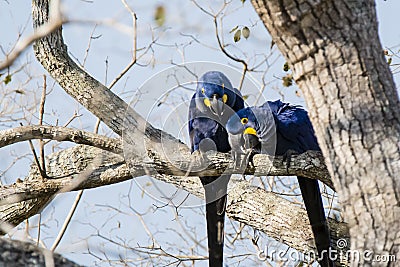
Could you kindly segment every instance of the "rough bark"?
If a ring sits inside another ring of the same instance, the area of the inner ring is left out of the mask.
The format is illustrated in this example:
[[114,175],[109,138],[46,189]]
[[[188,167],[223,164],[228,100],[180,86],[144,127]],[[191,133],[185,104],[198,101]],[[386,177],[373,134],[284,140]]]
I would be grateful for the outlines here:
[[[155,165],[164,167],[156,167],[160,171],[152,175],[157,179],[174,185],[200,197],[204,195],[198,178],[194,176],[172,176],[168,167],[169,162],[154,162],[144,163],[140,161],[127,166],[122,156],[88,146],[79,145],[50,155],[46,159],[46,168],[48,179],[42,179],[36,165],[32,165],[32,170],[24,180],[11,185],[5,185],[1,187],[0,194],[1,219],[12,224],[17,224],[31,216],[27,212],[25,202],[33,199],[44,198],[62,192],[92,188],[116,183],[147,174],[146,170]],[[270,161],[262,160],[268,156],[263,155],[255,155],[255,167],[247,170],[248,174],[258,173],[260,175],[283,175],[289,173],[290,175],[305,174],[316,177],[322,176],[328,172],[319,163],[315,162],[318,152],[311,151],[298,155],[294,155],[288,170],[280,157],[271,165]],[[228,155],[221,154],[216,156],[213,165],[226,166],[231,163]],[[218,175],[218,169],[211,167],[204,172],[208,175]],[[17,205],[15,209],[10,209],[7,205]],[[43,206],[41,202],[39,207],[34,210],[40,210]],[[310,153],[312,156],[313,162],[310,162]],[[25,210],[18,211],[21,206]]]
[[[156,178],[170,182],[176,180],[176,176],[169,178],[168,174],[177,174],[179,169],[169,165],[167,158],[162,152],[161,146],[165,146],[166,142],[177,152],[172,155],[186,155],[186,159],[189,152],[186,146],[165,133],[152,127],[123,101],[104,86],[84,71],[69,58],[62,36],[62,28],[37,41],[34,46],[35,53],[38,60],[66,92],[99,118],[118,135],[125,133],[125,142],[141,151],[143,144],[137,143],[145,138],[147,144],[145,148],[151,161],[151,165],[158,172],[163,171],[167,175],[157,174]],[[232,195],[229,208],[228,215],[237,220],[245,222],[249,225],[261,230],[285,243],[289,244],[300,251],[307,251],[313,247],[313,242],[303,242],[312,239],[305,212],[302,208],[292,205],[286,200],[264,190],[252,186],[244,182],[233,182],[233,192],[239,195]],[[54,174],[51,167],[46,168],[50,176],[64,175],[64,178],[52,180],[42,179],[37,171],[33,170],[24,183],[8,189],[17,196],[14,204],[4,204],[1,208],[6,208],[4,214],[10,215],[12,210],[16,211],[21,203],[31,202],[33,208],[26,214],[31,214],[40,210],[58,189],[67,190],[77,189],[84,185],[89,186],[91,182],[105,184],[116,178],[129,179],[131,174],[128,169],[116,154],[111,159],[97,158],[98,154],[85,155],[84,151],[80,151],[81,158],[76,161],[70,157],[63,158],[64,164],[59,161],[53,165]],[[33,15],[34,27],[37,28],[48,21],[48,1],[33,0]],[[346,237],[346,225],[331,220],[332,235],[336,238]],[[198,180],[193,177],[181,177],[182,185],[190,192],[191,187],[201,190]],[[225,169],[227,162],[224,156],[218,155],[212,159],[214,172]],[[298,170],[311,176],[316,174],[308,167],[315,165],[321,168],[323,161],[321,157],[317,163],[312,160]],[[28,197],[27,185],[34,189],[33,183],[29,184],[34,179],[36,185],[43,185],[43,190],[37,189]],[[268,167],[257,174],[266,173],[273,173],[274,168]],[[187,161],[179,157],[171,160],[187,165]],[[144,174],[143,166],[138,171],[137,175]],[[290,227],[282,227],[281,221],[286,222]],[[138,152],[137,161],[144,160]],[[282,205],[287,208],[283,210],[278,209]],[[97,168],[86,168],[91,164]],[[59,169],[70,168],[70,172]],[[48,160],[50,165],[57,161]],[[21,192],[16,192],[22,188],[22,199]],[[161,143],[161,136],[165,139]],[[200,192],[193,191],[194,195]],[[222,157],[219,162],[217,157]],[[43,192],[47,194],[42,197]],[[8,201],[13,198],[8,197]],[[267,202],[268,206],[264,209]]]
[[86,184],[86,188],[91,188],[112,183],[124,181],[133,177],[130,172],[124,164],[124,160],[121,156],[92,147],[80,145],[75,147],[52,154],[46,157],[46,173],[49,179],[43,179],[36,165],[33,165],[30,172],[25,179],[14,184],[1,186],[0,209],[0,221],[13,225],[17,225],[26,219],[38,213],[43,209],[56,193],[60,193],[75,190],[79,190],[79,186]]
[[[147,160],[147,156],[154,156],[160,158],[169,158],[174,157],[178,160],[184,158],[180,156],[188,151],[187,146],[167,133],[153,127],[142,117],[118,96],[90,75],[73,61],[68,54],[67,46],[64,42],[62,35],[62,26],[59,29],[36,41],[33,46],[36,58],[48,72],[67,93],[102,121],[112,130],[120,136],[124,135],[124,149],[130,153],[130,147],[140,152],[136,156]],[[49,23],[49,0],[33,0],[32,11],[33,25],[35,30]],[[151,154],[145,155],[147,150],[152,150]],[[167,148],[169,155],[164,155]]]
[[33,244],[27,242],[23,242],[15,240],[9,240],[2,238],[0,240],[0,265],[6,267],[24,267],[29,266],[42,267],[49,267],[53,266],[62,267],[77,267],[82,266],[75,263],[64,258],[60,255],[52,252],[48,250],[40,248]]
[[[91,188],[132,179],[132,175],[137,176],[144,175],[145,171],[141,162],[128,168],[121,156],[92,147],[81,145],[52,154],[48,157],[46,170],[52,179],[41,179],[38,169],[34,167],[25,181],[8,186],[3,186],[0,190],[0,220],[15,224],[30,217],[32,212],[29,208],[33,208],[34,212],[43,208],[50,196],[61,192]],[[306,212],[302,207],[298,206],[274,193],[251,185],[242,179],[232,179],[229,186],[227,215],[231,218],[253,227],[282,242],[302,252],[308,252],[315,249],[311,231]],[[174,176],[159,174],[154,176],[157,179],[177,186],[203,199],[204,194],[203,189],[197,177]],[[348,235],[346,223],[330,219],[331,234],[334,240],[341,238],[347,239]],[[292,163],[300,163],[310,158],[306,153],[295,157]],[[280,171],[286,172],[286,167],[281,160],[275,162],[280,165]],[[24,204],[34,199],[39,206],[32,204],[27,206]],[[256,155],[255,164],[260,161]],[[292,164],[288,171],[294,171],[292,169]]]
[[[147,170],[152,169],[159,170],[151,175],[162,181],[176,185],[188,191],[193,188],[186,188],[185,181],[192,180],[198,184],[198,175],[219,176],[222,172],[234,175],[238,171],[230,168],[232,164],[229,155],[221,154],[214,156],[213,163],[205,170],[193,173],[175,172],[169,162],[157,161],[145,163],[141,161],[133,162],[128,166],[122,156],[85,146],[77,146],[71,149],[64,150],[46,157],[46,173],[48,178],[42,179],[35,164],[32,168],[30,174],[22,181],[9,185],[0,186],[0,205],[10,204],[52,194],[99,187],[124,181],[133,177],[137,177],[149,174]],[[280,156],[272,163],[266,155],[256,155],[254,167],[248,168],[244,174],[262,176],[303,176],[315,179],[323,177],[328,171],[316,161],[319,152],[309,151],[299,155],[295,155],[288,168]],[[310,155],[313,155],[313,162],[310,161]],[[327,178],[327,184],[331,181]],[[324,159],[320,155],[320,160]]]
[[3,147],[20,142],[36,139],[48,139],[58,141],[66,141],[93,146],[98,148],[120,154],[122,153],[122,143],[120,139],[110,138],[100,135],[80,130],[57,126],[29,125],[31,126],[24,126],[0,131],[0,148]]
[[[293,71],[293,77],[304,94],[314,128],[343,207],[345,218],[349,222],[352,249],[360,251],[372,250],[375,255],[385,255],[394,254],[400,259],[400,181],[397,176],[400,170],[400,111],[399,101],[392,75],[384,57],[378,34],[378,28],[374,0],[339,1],[325,0],[310,1],[302,0],[287,1],[283,0],[252,0],[254,7]],[[354,260],[353,265],[387,265],[389,262],[378,262],[360,257]]]
[[[190,171],[190,165],[194,163],[188,154],[187,160],[172,163],[162,158],[158,158],[154,156],[152,162],[146,162],[132,161],[132,176],[136,177],[144,174],[146,169],[146,174],[158,175],[160,174],[194,176],[218,176],[223,173],[236,174],[244,174],[262,176],[302,176],[320,180],[334,190],[334,188],[322,156],[320,152],[316,151],[308,151],[300,155],[293,155],[288,166],[282,157],[271,157],[267,155],[254,155],[253,164],[245,170],[233,169],[233,164],[230,154],[218,153],[208,157],[209,161],[207,166],[203,169]],[[70,129],[64,127],[48,126],[26,126],[0,131],[0,148],[12,144],[19,142],[36,139],[47,139],[59,141],[70,141],[75,143],[88,145],[123,156],[122,155],[121,139],[115,138],[110,138],[80,130]],[[5,186],[3,188],[4,192],[0,192],[0,203],[5,203],[3,199],[12,197],[16,192],[12,193],[8,192]],[[55,176],[48,174],[46,178],[55,179],[65,175],[64,171]],[[95,187],[109,184],[102,181],[103,182],[90,185],[90,187]],[[88,188],[88,184],[82,183],[79,189]],[[21,189],[20,193],[26,195],[27,188]],[[25,198],[19,200],[26,200],[32,197],[32,189],[28,194],[31,197]],[[133,151],[137,154],[141,151]],[[197,169],[195,164],[193,169]],[[33,178],[28,176],[28,180]],[[137,171],[138,167],[141,171]]]

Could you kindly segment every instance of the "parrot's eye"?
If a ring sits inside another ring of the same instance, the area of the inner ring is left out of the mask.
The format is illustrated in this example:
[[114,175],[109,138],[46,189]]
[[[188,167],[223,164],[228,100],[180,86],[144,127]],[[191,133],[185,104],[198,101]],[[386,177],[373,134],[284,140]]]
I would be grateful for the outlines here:
[[222,97],[223,103],[226,103],[228,99],[228,97],[225,93]]
[[223,90],[225,87],[223,82],[222,85]]
[[242,118],[241,121],[242,124],[244,125],[248,123],[248,119],[246,118]]
[[205,91],[204,86],[201,90],[202,94],[205,94]]

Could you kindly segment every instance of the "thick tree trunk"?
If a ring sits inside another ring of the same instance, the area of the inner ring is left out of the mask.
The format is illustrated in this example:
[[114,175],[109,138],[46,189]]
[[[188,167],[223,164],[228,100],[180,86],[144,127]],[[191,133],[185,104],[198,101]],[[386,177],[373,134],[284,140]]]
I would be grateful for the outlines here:
[[388,261],[380,263],[376,257],[393,254],[400,260],[400,180],[397,175],[400,171],[400,106],[392,75],[384,57],[378,34],[378,28],[374,0],[323,0],[315,1],[295,0],[291,1],[277,0],[252,0],[254,7],[291,67],[295,81],[304,93],[311,119],[341,202],[346,220],[350,226],[351,248],[362,252],[373,251],[373,256],[354,258],[354,265],[387,265]]
[[[168,176],[168,174],[176,174],[171,166],[167,164],[161,153],[157,153],[158,150],[162,132],[147,125],[145,133],[142,128],[146,123],[135,111],[131,109],[117,96],[79,67],[69,58],[66,47],[62,38],[62,30],[60,29],[53,33],[37,41],[35,45],[35,52],[38,59],[46,69],[63,88],[67,92],[90,111],[98,117],[116,133],[120,135],[125,129],[124,118],[132,127],[132,139],[143,140],[143,134],[150,144],[148,147],[149,156],[153,159],[153,165],[160,165],[154,169],[160,171],[156,178],[165,179],[169,182],[182,181]],[[261,189],[253,187],[244,182],[236,182],[232,183],[236,186],[232,191],[228,208],[228,216],[252,226],[265,232],[269,235],[276,238],[300,251],[306,252],[313,248],[313,244],[309,244],[306,240],[311,239],[311,234],[304,210],[300,208],[296,208],[287,201]],[[99,165],[100,169],[96,169],[96,172],[91,172],[87,177],[86,183],[75,183],[69,189],[81,186],[91,186],[98,181],[101,185],[119,178],[121,180],[130,178],[130,174],[127,167],[121,159],[114,158],[110,162],[116,161],[116,165],[104,165],[104,169],[102,168],[104,161]],[[308,71],[303,71],[299,68],[304,66],[308,67],[313,64],[319,64],[321,58],[316,57],[311,63],[303,64],[310,52],[302,55],[302,51],[298,51],[294,48],[291,63],[294,70],[295,74],[301,74],[297,79],[299,83],[303,81],[304,87],[316,85],[311,83],[319,75],[312,72],[313,68]],[[39,27],[47,22],[49,14],[48,6],[49,0],[33,0],[33,18],[35,28]],[[48,189],[48,196],[56,193],[58,189],[64,188],[63,182],[69,185],[77,175],[71,175],[71,177],[56,182],[41,180],[39,185],[43,185],[43,189]],[[331,173],[337,173],[337,169],[333,167],[341,155],[334,151],[330,154],[325,152],[330,150],[335,144],[329,143],[330,139],[323,146],[325,155],[333,156],[328,161],[331,165]],[[347,236],[345,224],[336,222],[332,220],[331,223],[332,235],[334,239]],[[341,187],[341,191],[345,191],[344,187],[353,181],[358,184],[360,175],[349,176],[342,184],[337,182],[342,179],[339,173],[336,179],[336,184]],[[334,120],[323,121],[326,125],[322,124],[318,126],[320,140],[325,126],[328,133],[334,134],[336,130],[331,124]],[[187,147],[173,138],[168,139],[181,153],[188,153]],[[318,121],[320,116],[325,115],[321,111],[319,103],[317,108],[312,113],[314,121]],[[64,136],[58,138],[76,141],[75,132],[64,132]],[[32,192],[38,194],[30,196],[29,201],[43,198],[41,188],[35,188],[39,190]],[[329,103],[334,103],[335,99],[331,97],[327,100],[320,97],[324,102],[323,105],[327,105],[326,110],[334,113],[334,109],[330,110]],[[92,137],[80,133],[79,142],[86,141]],[[18,195],[17,191],[24,186],[19,185],[15,185],[15,188],[7,188],[13,191],[10,195],[14,193]],[[275,1],[270,1],[267,3],[275,8],[284,8],[283,2],[274,7]],[[259,170],[256,167],[255,171],[261,174],[271,170],[270,167]],[[347,166],[346,169],[339,169],[346,174],[352,174],[351,167]],[[355,192],[359,193],[353,185],[347,192],[347,196]],[[307,167],[300,170],[313,175],[317,174]],[[79,166],[66,164],[75,171],[79,170]],[[192,182],[192,178],[182,177],[187,184]],[[283,34],[282,40],[276,42],[282,47],[285,43]],[[312,56],[317,56],[320,52],[316,42],[316,50]],[[343,118],[347,118],[347,110],[342,110]],[[143,168],[139,168],[137,175],[144,174]],[[346,152],[348,148],[345,144],[340,149],[344,149],[342,153]],[[359,157],[363,155],[357,152],[351,151],[354,155]],[[303,38],[301,35],[291,38],[286,42],[290,43],[290,39]],[[96,146],[103,147],[105,143],[98,143],[94,142]],[[322,91],[322,85],[317,85],[316,90]],[[361,215],[369,214],[368,211],[361,210]],[[347,208],[346,211],[349,215],[354,210]],[[395,202],[388,198],[387,203],[389,205]],[[291,18],[286,12],[283,19]],[[329,90],[333,91],[336,89],[330,84]],[[39,134],[52,135],[51,131]],[[84,164],[88,159],[90,162],[90,156],[84,158]],[[34,131],[32,135],[37,136],[40,132]],[[38,178],[38,174],[36,171],[32,176]],[[398,148],[396,145],[396,151],[391,153],[395,156]],[[221,165],[214,165],[217,171]],[[354,201],[349,196],[347,200],[349,202]],[[370,202],[374,205],[380,199]],[[367,139],[368,143],[361,143],[370,145],[371,140]],[[188,185],[189,191],[195,194],[200,192],[191,191]],[[375,89],[373,85],[367,84],[371,87],[370,90]],[[392,166],[394,172],[399,167]],[[26,196],[24,189],[20,195]],[[355,146],[361,144],[356,143],[353,149],[359,149]],[[265,6],[259,10],[268,10]],[[368,131],[365,136],[371,138]],[[295,23],[289,19],[288,24]],[[366,206],[373,210],[374,206]],[[18,210],[19,207],[10,205]],[[331,76],[326,76],[330,79],[334,80]],[[343,88],[346,88],[347,84],[343,84]],[[353,147],[353,143],[346,144]],[[46,169],[51,172],[51,167]],[[364,169],[365,173],[370,169]],[[354,221],[353,226],[358,225]],[[294,10],[299,7],[293,6]],[[353,140],[351,135],[348,139]],[[330,38],[325,41],[329,43]],[[320,164],[317,164],[317,171]],[[274,27],[282,27],[280,26],[274,25]],[[313,160],[311,165],[315,165]],[[388,172],[387,177],[391,177]],[[286,223],[282,227],[282,222]],[[369,224],[365,229],[369,229]],[[143,131],[137,131],[138,128]],[[356,158],[358,161],[362,158]],[[32,210],[38,210],[33,207]],[[301,10],[305,10],[303,6]],[[128,110],[126,114],[124,110]],[[343,125],[342,129],[346,129]],[[83,156],[83,152],[79,155]],[[53,169],[57,172],[57,168]],[[7,214],[6,210],[3,214]],[[387,236],[388,240],[391,236]],[[291,52],[288,52],[287,57]],[[185,185],[179,185],[185,187]]]
[[0,239],[0,266],[5,267],[24,267],[28,266],[43,267],[79,267],[81,266],[65,258],[58,254],[46,249],[41,248],[31,243],[14,240]]

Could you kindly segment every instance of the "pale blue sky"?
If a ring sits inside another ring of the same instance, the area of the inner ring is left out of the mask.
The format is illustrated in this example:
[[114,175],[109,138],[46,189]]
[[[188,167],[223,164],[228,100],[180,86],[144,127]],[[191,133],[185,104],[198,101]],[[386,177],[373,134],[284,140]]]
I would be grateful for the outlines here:
[[[159,4],[165,5],[167,14],[165,26],[153,30],[153,37],[158,38],[158,44],[153,45],[154,57],[144,56],[138,63],[151,65],[144,67],[136,66],[112,89],[127,101],[131,100],[136,91],[153,75],[171,65],[171,60],[175,63],[198,61],[210,61],[231,66],[240,70],[241,65],[231,61],[217,49],[212,20],[189,1],[176,1],[129,1],[138,16],[138,48],[145,48],[152,39],[151,28],[156,27],[152,18],[155,7]],[[134,180],[123,183],[85,191],[83,199],[69,229],[58,250],[79,263],[92,265],[95,258],[85,254],[88,236],[90,247],[100,254],[103,245],[109,243],[101,238],[93,236],[98,228],[106,235],[123,238],[133,246],[139,244],[145,246],[151,243],[139,219],[128,206],[130,197],[135,209],[140,212],[146,212],[157,202],[143,193]],[[304,105],[304,100],[296,95],[296,87],[282,88],[280,80],[276,78],[285,75],[282,69],[283,61],[276,50],[270,51],[270,37],[248,1],[241,8],[241,2],[237,0],[228,8],[223,30],[224,43],[230,43],[227,49],[240,57],[249,56],[251,66],[260,62],[263,54],[271,54],[269,60],[270,68],[264,78],[268,85],[263,95],[268,99],[281,98],[280,92],[284,93],[285,100]],[[64,37],[71,55],[82,62],[88,45],[89,37],[94,28],[94,21],[98,22],[113,19],[130,27],[131,17],[119,1],[96,0],[92,3],[85,1],[63,1],[65,13],[73,22],[64,27]],[[85,66],[89,73],[102,82],[106,79],[106,60],[108,61],[107,85],[131,60],[132,39],[129,32],[121,31],[121,27],[98,25],[93,36],[99,37],[93,40]],[[32,33],[32,29],[30,17],[31,7],[30,1],[14,0],[16,1],[0,1],[0,46],[5,51],[9,51],[23,28],[22,39]],[[49,79],[49,86],[54,88],[47,101],[45,120],[46,124],[65,123],[75,110],[84,115],[76,121],[70,126],[92,131],[95,123],[94,117],[86,111]],[[178,243],[180,248],[186,248],[193,244],[184,244],[178,234],[168,229],[175,229],[179,233],[183,231],[176,222],[172,207],[152,211],[143,217],[153,232],[157,232],[157,238],[163,247],[175,253],[184,253],[173,245]],[[376,0],[382,45],[397,52],[400,48],[399,12],[400,2],[393,0]],[[76,193],[70,193],[58,197],[45,209],[43,219],[49,227],[44,227],[42,235],[46,244],[50,246],[67,213]],[[34,77],[26,85],[27,75],[20,72],[5,89],[24,88],[28,91],[35,91],[42,82],[43,68],[36,62],[31,47],[21,57],[16,66],[28,60],[33,62],[28,70]],[[196,237],[206,246],[204,218],[199,208],[179,210],[183,220],[187,219],[188,225],[196,229]],[[9,154],[11,150],[20,155],[30,152],[27,144],[24,143],[0,150],[0,171],[4,171],[13,159]],[[24,177],[27,173],[30,160],[26,159],[0,178],[2,182],[12,182],[18,177]],[[247,40],[242,40],[235,45],[229,30],[237,25],[245,25],[250,27],[252,36]],[[250,242],[243,242],[234,249],[226,247],[226,255],[254,250]],[[124,255],[125,251],[109,245],[104,245],[104,249],[111,251],[112,256]],[[239,82],[239,78],[233,70],[229,78],[236,87]],[[251,73],[256,83],[261,84],[262,73]],[[26,111],[27,116],[31,118],[32,123],[37,123],[36,113]],[[1,123],[0,130],[19,123]],[[33,98],[33,92],[25,94],[25,102]],[[121,214],[109,207],[117,207],[127,214]],[[199,249],[195,254],[206,255],[205,249]],[[199,1],[201,5],[208,9],[208,1]],[[158,90],[165,92],[164,84],[160,84]],[[108,128],[102,127],[101,132],[109,134]],[[228,222],[227,230],[232,232],[232,225]],[[36,217],[31,220],[31,225],[35,225],[37,221]],[[186,92],[184,99],[190,98],[190,92]],[[201,262],[195,266],[205,266],[206,262]],[[214,2],[212,9],[221,5]],[[398,85],[399,74],[394,77]],[[105,267],[110,264],[97,262]],[[227,262],[235,265],[235,259]],[[63,143],[64,148],[72,145]],[[262,244],[268,243],[266,237]],[[0,59],[5,56],[0,52]],[[46,151],[51,153],[51,146]],[[146,113],[142,107],[139,111]]]

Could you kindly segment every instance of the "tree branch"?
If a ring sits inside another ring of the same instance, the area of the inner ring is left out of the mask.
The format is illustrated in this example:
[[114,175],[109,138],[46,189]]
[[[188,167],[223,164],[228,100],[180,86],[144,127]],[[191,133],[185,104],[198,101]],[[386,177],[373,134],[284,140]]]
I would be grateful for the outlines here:
[[49,139],[57,141],[70,141],[79,144],[83,144],[93,146],[108,151],[119,154],[122,153],[121,139],[109,138],[101,135],[88,132],[81,130],[58,126],[47,126],[33,125],[31,126],[24,126],[0,131],[0,147],[4,147],[16,143],[34,139]]
[[60,14],[58,10],[53,10],[56,14],[53,16],[51,21],[43,24],[39,27],[37,27],[34,33],[28,37],[18,42],[11,53],[7,55],[5,59],[0,64],[0,71],[1,71],[11,66],[18,57],[33,43],[37,40],[48,35],[61,27],[61,26],[68,21],[62,19]]
[[[141,162],[128,168],[121,156],[92,147],[80,145],[53,154],[47,157],[47,174],[51,177],[61,177],[57,179],[49,179],[41,180],[40,174],[36,168],[32,169],[26,181],[7,186],[1,188],[0,220],[16,224],[25,219],[44,207],[50,197],[57,193],[95,187],[123,181],[146,174]],[[263,189],[250,185],[247,181],[231,179],[228,197],[229,201],[227,212],[228,217],[246,224],[262,231],[268,235],[300,251],[306,252],[314,248],[314,245],[306,211],[298,206],[272,192],[268,192]],[[159,173],[153,177],[159,180],[175,185],[203,199],[203,189],[197,177],[174,176]],[[347,237],[347,224],[330,219],[331,234],[334,240]],[[78,184],[74,181],[79,180],[80,174],[90,170],[85,179]],[[305,153],[296,157],[308,157]],[[31,200],[36,200],[33,204]]]
[[[68,54],[67,47],[64,42],[62,35],[62,27],[61,27],[40,39],[36,40],[34,47],[34,51],[37,59],[49,73],[67,93],[105,123],[111,129],[120,136],[124,129],[124,120],[130,122],[138,128],[142,125],[146,125],[146,121],[136,112],[126,104],[123,100],[77,65]],[[49,0],[34,0],[32,5],[33,7],[33,25],[36,30],[49,21]],[[149,133],[153,132],[160,132],[151,126],[148,126]]]
[[[37,171],[32,171],[24,183],[4,187],[4,193],[9,189],[7,196],[1,197],[3,213],[13,217],[9,211],[19,207],[24,201],[9,205],[11,199],[17,200],[34,198],[41,194],[47,195],[42,199],[45,199],[61,190],[75,190],[94,187],[128,179],[146,174],[149,168],[158,171],[151,174],[156,178],[181,187],[191,193],[199,196],[203,195],[202,187],[196,177],[186,177],[189,154],[187,146],[166,133],[151,126],[120,98],[78,66],[68,55],[62,36],[62,28],[59,29],[37,41],[34,46],[36,56],[39,61],[64,90],[101,120],[118,135],[128,132],[124,139],[130,146],[134,155],[138,155],[128,167],[120,156],[106,152],[100,153],[99,149],[77,146],[75,153],[61,152],[48,158],[47,176],[61,178],[43,180],[37,179]],[[307,251],[314,246],[311,232],[305,210],[272,193],[252,186],[246,182],[232,180],[228,216],[259,229],[300,251]],[[259,155],[254,157],[255,169],[248,169],[246,173],[261,175],[295,175],[300,174],[311,178],[328,177],[322,156],[311,158],[306,153],[298,156],[300,164],[290,166],[288,172],[281,159],[275,160],[274,165],[268,163],[267,156]],[[226,170],[230,162],[228,155],[218,154],[210,158],[212,163],[205,171],[189,173],[189,175],[217,175]],[[35,28],[39,27],[48,20],[48,1],[33,0],[33,19]],[[333,238],[346,237],[345,224],[332,221],[331,226]],[[173,149],[168,152],[171,156],[180,155],[170,161],[164,153],[165,144]],[[90,169],[84,180],[76,179],[82,171]],[[143,151],[149,152],[150,161],[143,162]],[[44,206],[38,207],[32,203],[31,210],[38,210]],[[293,228],[282,227],[282,221]],[[145,151],[143,149],[143,139],[147,142]],[[284,211],[280,209],[281,205],[288,208]],[[39,182],[30,183],[33,179]],[[91,169],[86,167],[92,163]]]
[[[203,170],[190,172],[185,170],[192,163],[189,161],[172,163],[161,159],[155,159],[151,162],[142,162],[141,160],[130,162],[129,168],[122,157],[115,154],[106,153],[102,150],[91,150],[82,146],[78,146],[71,151],[67,150],[54,154],[48,157],[49,165],[47,168],[52,168],[52,172],[46,172],[49,179],[45,179],[40,183],[36,182],[41,179],[32,171],[23,183],[19,182],[9,185],[2,186],[0,192],[0,205],[8,204],[12,204],[16,202],[28,200],[50,194],[54,194],[60,191],[64,192],[75,190],[87,189],[117,183],[135,177],[146,175],[151,175],[159,179],[164,175],[169,175],[180,176],[171,180],[160,179],[181,187],[184,181],[193,179],[194,176],[218,176],[223,173],[232,174],[242,174],[242,172],[232,168],[233,163],[229,154],[218,153],[217,155],[211,157],[210,165]],[[314,151],[308,151],[299,155],[293,155],[290,166],[287,166],[282,157],[278,157],[272,158],[266,155],[254,155],[254,167],[248,167],[244,173],[248,175],[265,176],[304,176],[313,179],[319,179],[329,186],[333,186],[324,163],[321,153]],[[84,167],[77,168],[76,164],[66,165],[69,163],[74,163],[74,153],[83,153],[84,162],[91,162],[96,160],[96,170],[90,175],[82,180],[78,180],[74,177],[87,168],[87,165],[81,165]],[[117,172],[107,173],[106,177],[97,175],[106,169],[112,169]],[[87,155],[87,150],[94,154]],[[37,167],[32,167],[34,171]],[[178,168],[175,164],[179,164]]]
[[[157,171],[164,171],[166,163],[173,172],[166,174],[185,175],[190,166],[186,164],[190,154],[187,146],[167,133],[153,127],[120,98],[95,79],[82,69],[68,56],[67,49],[62,37],[62,28],[37,41],[35,45],[35,52],[36,56],[40,62],[60,85],[64,90],[95,115],[99,118],[115,132],[120,135],[124,132],[125,152],[131,155],[143,155],[146,151],[157,166],[158,161],[164,164],[158,168],[155,166]],[[33,1],[33,13],[34,27],[38,27],[48,19],[47,7],[49,1]],[[225,165],[212,164],[217,170],[226,169]],[[171,161],[175,163],[181,161],[180,167],[180,171],[168,161]],[[304,166],[303,173],[312,173],[307,166]],[[278,175],[278,174],[264,170],[263,174]],[[332,187],[332,183],[323,178],[327,184]],[[286,172],[279,175],[291,175],[291,173]],[[320,160],[317,162],[320,166],[324,160]],[[167,147],[169,155],[165,155]],[[254,174],[259,174],[257,168]],[[325,174],[320,177],[330,177]],[[312,163],[311,166],[316,165]]]
[[[47,157],[47,175],[50,179],[41,179],[38,169],[34,164],[30,173],[24,182],[18,182],[11,185],[0,186],[0,205],[14,204],[18,202],[69,191],[94,188],[124,181],[132,178],[150,174],[149,170],[153,169],[157,171],[151,175],[159,180],[172,184],[198,196],[204,195],[202,189],[196,176],[217,176],[224,172],[233,174],[238,172],[228,167],[232,164],[228,154],[219,154],[213,157],[212,163],[204,170],[199,172],[187,173],[174,167],[170,167],[171,163],[159,160],[154,162],[143,163],[142,161],[131,162],[128,167],[122,156],[107,152],[94,147],[82,146],[78,146],[52,154]],[[305,176],[316,179],[327,174],[327,170],[319,163],[322,158],[320,152],[309,151],[299,155],[295,155],[288,169],[283,162],[282,157],[277,157],[272,162],[267,155],[255,155],[254,166],[246,170],[245,174],[261,176],[282,176],[286,175],[297,176]],[[82,180],[76,178],[88,168],[90,163],[94,170]]]
[[[70,141],[75,143],[88,145],[118,154],[122,154],[121,140],[116,138],[110,138],[100,135],[80,130],[57,126],[23,126],[19,127],[0,131],[0,147],[2,147],[16,143],[33,139],[49,139],[59,141]],[[249,167],[244,174],[263,176],[303,176],[320,180],[333,189],[333,185],[328,172],[324,163],[324,159],[320,153],[315,151],[309,151],[300,155],[293,155],[291,163],[287,169],[286,162],[280,157],[273,158],[266,155],[254,155],[254,167]],[[242,172],[238,170],[231,169],[232,163],[229,154],[218,153],[214,156],[209,156],[210,162],[208,167],[204,170],[196,172],[188,172],[189,167],[192,162],[188,156],[189,160],[178,162],[170,162],[160,158],[154,158],[155,162],[149,162],[144,165],[148,169],[155,169],[159,174],[182,175],[192,176],[205,175],[218,176],[223,172],[227,172],[241,174]],[[2,195],[0,191],[0,200]],[[178,163],[179,167],[175,167]]]
[[[373,255],[400,258],[400,180],[398,176],[400,169],[400,101],[398,91],[380,41],[376,7],[376,1],[372,0],[363,1],[329,0],[313,1],[251,0],[253,6],[292,70],[294,80],[304,95],[314,130],[342,203],[344,219],[349,220],[352,250],[373,252]],[[374,257],[352,257],[352,266],[392,266],[399,265],[392,261],[378,262]]]
[[54,253],[46,249],[42,249],[35,245],[27,242],[23,242],[16,240],[8,240],[0,237],[0,261],[2,266],[52,266],[73,267],[77,267],[81,266],[67,259],[56,253]]

